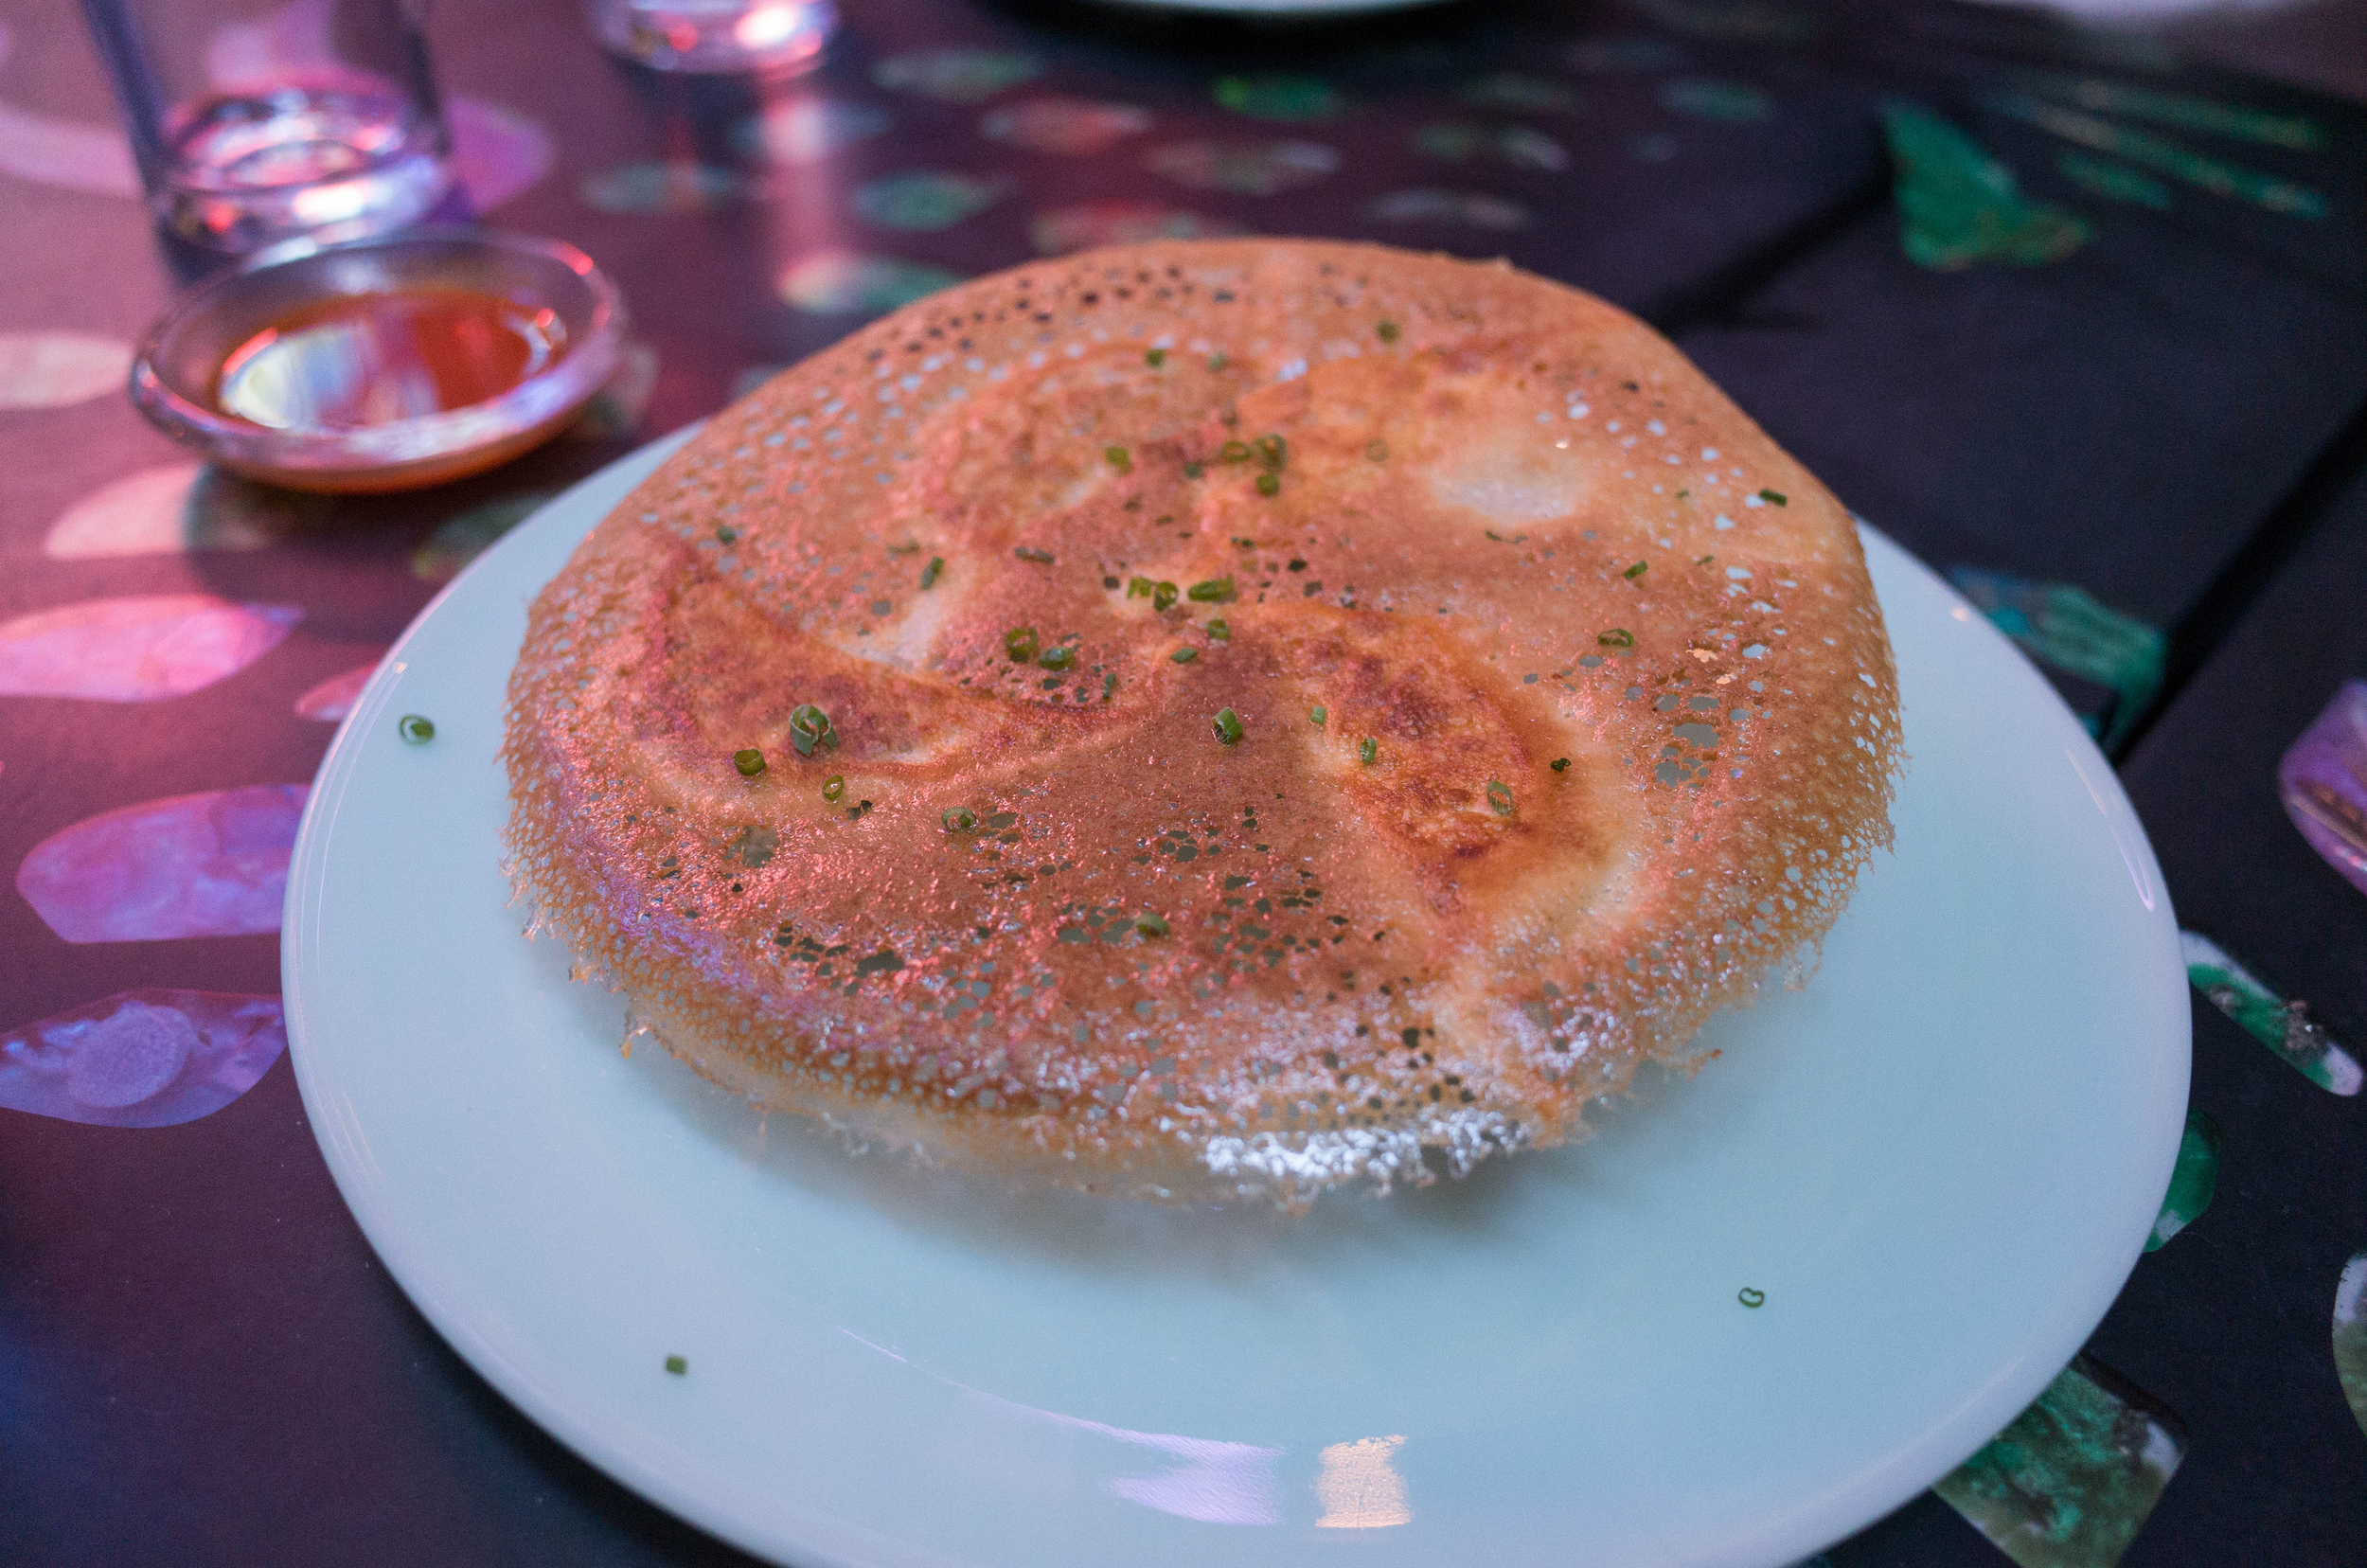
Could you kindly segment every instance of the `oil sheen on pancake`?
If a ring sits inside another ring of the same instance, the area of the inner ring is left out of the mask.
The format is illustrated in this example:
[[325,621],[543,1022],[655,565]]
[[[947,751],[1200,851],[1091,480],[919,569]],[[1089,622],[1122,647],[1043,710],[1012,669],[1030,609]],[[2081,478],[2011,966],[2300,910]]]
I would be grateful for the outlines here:
[[1563,1142],[1649,1058],[1679,1062],[1697,1029],[1824,935],[1887,824],[1900,739],[1891,655],[1850,518],[1833,497],[1651,330],[1592,296],[1507,268],[1331,242],[1222,241],[1108,250],[997,275],[911,305],[787,372],[724,412],[593,532],[537,600],[508,694],[512,873],[524,896],[671,1051],[735,1092],[956,1165],[1140,1198],[1300,1202],[1338,1183],[1422,1182],[1501,1150]]

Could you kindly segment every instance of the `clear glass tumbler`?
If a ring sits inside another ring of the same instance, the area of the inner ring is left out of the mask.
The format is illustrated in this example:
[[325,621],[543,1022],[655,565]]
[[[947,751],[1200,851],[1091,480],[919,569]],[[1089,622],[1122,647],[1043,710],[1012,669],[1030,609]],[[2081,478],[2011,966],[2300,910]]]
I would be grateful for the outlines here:
[[426,216],[453,187],[450,141],[431,74],[421,27],[425,0],[81,0],[92,33],[115,82],[152,211],[167,234],[205,250],[240,255],[300,234],[338,241],[391,231]]
[[787,75],[815,64],[838,20],[832,0],[588,0],[587,10],[594,36],[611,52],[654,69],[706,74]]

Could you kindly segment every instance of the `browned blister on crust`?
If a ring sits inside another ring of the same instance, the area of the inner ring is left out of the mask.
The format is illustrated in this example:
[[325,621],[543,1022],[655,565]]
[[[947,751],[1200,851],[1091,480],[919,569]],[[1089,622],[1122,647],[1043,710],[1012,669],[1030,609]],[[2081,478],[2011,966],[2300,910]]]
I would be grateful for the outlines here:
[[[953,1162],[1131,1196],[1298,1200],[1349,1179],[1421,1181],[1504,1148],[1561,1142],[1647,1058],[1677,1060],[1701,1024],[1824,934],[1887,825],[1899,738],[1892,659],[1856,536],[1844,509],[1655,332],[1591,296],[1507,269],[1340,243],[1235,241],[1110,250],[999,275],[915,304],[784,374],[722,414],[595,530],[537,600],[508,696],[512,869],[519,890],[671,1050],[734,1091]],[[829,737],[802,757],[791,719],[806,704],[828,713]]]

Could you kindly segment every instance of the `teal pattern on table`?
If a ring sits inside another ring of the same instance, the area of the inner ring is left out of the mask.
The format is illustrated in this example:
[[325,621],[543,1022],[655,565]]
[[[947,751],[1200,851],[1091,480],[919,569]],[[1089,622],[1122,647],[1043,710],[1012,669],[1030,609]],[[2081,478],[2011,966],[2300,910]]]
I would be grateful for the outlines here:
[[1583,100],[1574,89],[1550,80],[1504,70],[1466,82],[1455,91],[1458,100],[1471,108],[1515,113],[1572,114],[1583,107]]
[[1002,51],[956,47],[901,55],[881,61],[873,69],[872,78],[879,86],[951,102],[976,103],[1041,76],[1046,66],[1040,57],[1023,50]]
[[1417,128],[1407,139],[1413,150],[1441,161],[1461,162],[1485,152],[1512,167],[1558,172],[1569,165],[1568,152],[1558,141],[1541,132],[1523,126],[1491,127],[1466,121],[1436,121]]
[[2357,1060],[2321,1025],[2309,1017],[2303,1002],[2286,1001],[2207,935],[2181,929],[2180,943],[2190,983],[2225,1014],[2316,1084],[2339,1096],[2357,1096],[2366,1077]]
[[1884,107],[1882,117],[1894,170],[1894,196],[1900,215],[1902,250],[1913,262],[1935,270],[1958,270],[1984,260],[2033,266],[2059,260],[2089,241],[2093,229],[2077,215],[2020,197],[2013,174],[1961,129],[1916,105],[1895,101]]
[[2124,164],[2066,150],[2056,159],[2057,170],[2088,193],[2111,200],[2167,211],[2173,205],[2172,193],[2165,184]]
[[2031,657],[2045,665],[2111,689],[2115,699],[2105,720],[2085,720],[2108,751],[2131,731],[2161,686],[2167,641],[2157,629],[2108,607],[2075,585],[2035,581],[1999,571],[1960,565],[1949,569],[1950,582]]
[[2236,137],[2300,151],[2317,151],[2326,140],[2319,125],[2305,117],[2233,105],[2093,78],[2040,78],[2034,85],[2084,109],[2150,120],[2185,130]]
[[2213,193],[2241,199],[2273,211],[2320,220],[2330,210],[2325,196],[2313,188],[2199,152],[2175,140],[2021,94],[2000,94],[1986,100],[1988,108],[2070,141],[2169,174]]
[[1343,113],[1348,105],[1345,98],[1323,79],[1308,75],[1226,75],[1212,83],[1212,98],[1221,107],[1248,116],[1277,121],[1306,121],[1326,119]]
[[2185,1455],[2185,1440],[2174,1415],[2083,1353],[2018,1418],[1932,1489],[2021,1568],[2113,1568],[2149,1515]]
[[2189,1109],[2171,1179],[2161,1209],[2145,1247],[2147,1252],[2155,1251],[2197,1220],[2209,1208],[2215,1195],[2222,1140],[2218,1126],[2201,1111]]
[[1005,181],[946,172],[917,171],[892,176],[865,184],[855,190],[850,203],[858,215],[876,226],[910,231],[929,231],[946,228],[994,205],[1008,187]]
[[552,498],[547,492],[532,491],[499,498],[467,508],[439,525],[415,550],[409,562],[412,575],[427,581],[449,581],[479,555]]
[[962,275],[942,267],[895,258],[826,252],[800,259],[783,273],[777,285],[782,298],[797,308],[822,314],[878,314],[889,312],[962,280]]
[[1748,125],[1763,123],[1774,117],[1774,102],[1760,89],[1742,83],[1693,78],[1672,80],[1662,86],[1656,97],[1663,107],[1689,117],[1720,124]]
[[2351,1256],[2339,1280],[2332,1323],[2332,1349],[2342,1392],[2362,1431],[2367,1431],[2367,1249]]

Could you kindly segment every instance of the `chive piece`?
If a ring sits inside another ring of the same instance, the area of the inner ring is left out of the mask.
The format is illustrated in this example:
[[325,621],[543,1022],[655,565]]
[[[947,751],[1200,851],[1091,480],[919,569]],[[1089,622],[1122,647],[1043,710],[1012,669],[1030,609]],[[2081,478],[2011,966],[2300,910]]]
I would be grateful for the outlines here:
[[1767,1298],[1765,1292],[1753,1287],[1743,1287],[1737,1293],[1737,1302],[1749,1309],[1756,1309],[1763,1306]]
[[966,807],[946,809],[941,814],[941,822],[945,831],[952,833],[968,833],[975,830],[978,820],[975,811]]
[[436,732],[434,722],[422,716],[411,713],[402,717],[398,722],[398,732],[401,739],[410,744],[423,744],[433,739]]
[[1076,649],[1066,645],[1059,645],[1044,650],[1036,661],[1041,668],[1054,671],[1065,670],[1073,667],[1076,661]]
[[1229,575],[1222,578],[1203,580],[1191,585],[1186,592],[1187,598],[1199,602],[1230,602],[1235,597],[1235,579]]
[[1377,739],[1368,736],[1361,740],[1359,746],[1359,755],[1360,762],[1366,765],[1372,764],[1377,759]]
[[1761,499],[1778,507],[1788,506],[1788,499],[1786,495],[1771,489],[1763,489],[1757,493]]
[[1019,559],[1036,563],[1050,564],[1055,563],[1056,558],[1052,552],[1034,547],[1021,546],[1014,549],[1013,554]]
[[766,771],[766,762],[760,748],[744,748],[736,751],[733,755],[734,765],[741,776],[751,778],[757,776]]
[[1167,353],[1164,348],[1153,347],[1147,350],[1145,357],[1146,364],[1152,368],[1163,366]]
[[1245,732],[1242,722],[1234,709],[1226,707],[1219,710],[1213,720],[1213,727],[1216,738],[1222,744],[1229,746],[1235,745],[1242,739]]
[[739,536],[738,530],[728,525],[719,526],[715,531],[717,539],[721,544],[730,545],[736,543]]
[[1310,722],[1317,727],[1323,727],[1326,724],[1327,717],[1327,710],[1326,706],[1317,705],[1310,710]]
[[833,775],[826,780],[822,788],[822,794],[825,801],[833,804],[843,797],[845,791],[845,783],[843,775]]
[[1147,937],[1164,937],[1169,935],[1171,929],[1168,921],[1155,913],[1146,912],[1137,917],[1133,926],[1137,933]]
[[1204,465],[1196,459],[1185,463],[1183,470],[1184,477],[1193,480],[1199,480],[1204,474]]
[[1176,650],[1170,656],[1171,661],[1180,665],[1193,662],[1198,656],[1198,650],[1186,647]]
[[1164,612],[1175,603],[1179,596],[1179,589],[1173,582],[1162,580],[1156,584],[1153,591],[1153,611]]
[[918,581],[919,588],[924,591],[932,588],[941,576],[945,565],[943,557],[933,557],[921,572]]
[[1364,449],[1364,454],[1368,459],[1376,463],[1386,461],[1389,455],[1389,449],[1385,441],[1376,438],[1367,443]]
[[1104,455],[1106,461],[1121,474],[1130,472],[1131,466],[1130,454],[1124,446],[1114,444],[1105,447]]
[[1128,581],[1126,592],[1129,598],[1152,597],[1155,585],[1152,579],[1139,576],[1132,576]]
[[1270,469],[1278,471],[1286,465],[1287,446],[1284,438],[1277,434],[1269,434],[1259,438],[1253,444],[1259,462]]
[[1399,337],[1399,328],[1394,321],[1384,320],[1377,325],[1377,334],[1383,343],[1394,343]]
[[1694,561],[1696,565],[1705,565],[1711,563],[1714,560],[1714,555],[1705,555]]
[[1557,773],[1566,772],[1570,765],[1570,759],[1566,757],[1560,757],[1552,761],[1550,768]]
[[687,1370],[687,1363],[685,1358],[678,1354],[666,1356],[664,1363],[665,1372],[678,1377],[685,1375]]
[[1212,354],[1207,363],[1207,367],[1212,371],[1220,371],[1225,368],[1228,363],[1227,356],[1220,351]]
[[1237,439],[1230,439],[1221,445],[1219,455],[1224,463],[1235,464],[1248,461],[1252,454],[1249,445]]
[[1627,579],[1633,580],[1640,579],[1648,569],[1648,561],[1640,560],[1622,573]]
[[1104,684],[1101,700],[1105,702],[1110,701],[1114,691],[1117,682],[1117,678],[1114,672],[1105,673]]
[[835,743],[836,738],[827,712],[812,704],[802,704],[792,711],[789,723],[792,741],[800,756],[810,757],[819,746]]
[[1598,646],[1624,649],[1635,647],[1635,640],[1631,632],[1623,628],[1612,628],[1598,634]]
[[1039,635],[1035,628],[1028,626],[1007,630],[1004,636],[1004,644],[1008,657],[1012,663],[1023,664],[1032,661],[1039,650]]
[[1228,621],[1221,618],[1215,618],[1206,623],[1206,633],[1212,639],[1218,641],[1229,641],[1231,633]]
[[1500,817],[1510,818],[1515,813],[1514,798],[1508,787],[1500,781],[1491,780],[1486,784],[1485,793],[1491,811]]
[[1255,487],[1258,494],[1269,497],[1277,493],[1279,489],[1279,478],[1275,473],[1269,472],[1259,473],[1255,482]]

